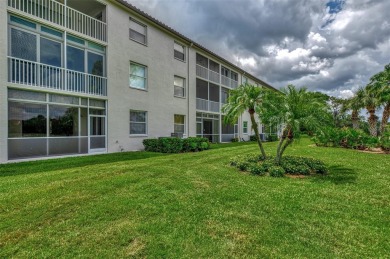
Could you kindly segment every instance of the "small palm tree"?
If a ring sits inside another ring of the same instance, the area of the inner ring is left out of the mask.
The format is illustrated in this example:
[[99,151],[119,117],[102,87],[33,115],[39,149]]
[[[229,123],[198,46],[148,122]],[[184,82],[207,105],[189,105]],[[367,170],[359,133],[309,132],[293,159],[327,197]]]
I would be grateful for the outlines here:
[[237,88],[229,92],[228,102],[222,107],[222,112],[225,113],[225,123],[232,123],[238,120],[238,117],[246,111],[249,113],[252,125],[253,130],[254,130],[258,145],[262,156],[266,159],[266,154],[259,136],[259,132],[257,123],[255,120],[255,116],[256,110],[262,103],[262,98],[263,92],[262,88],[248,84],[244,84],[246,85],[241,85]]
[[283,154],[287,147],[293,143],[294,140],[300,137],[302,127],[308,130],[314,130],[320,127],[323,120],[327,115],[327,107],[325,103],[317,100],[314,95],[308,92],[306,88],[297,89],[292,85],[288,85],[285,89],[281,89],[283,94],[267,91],[264,97],[264,102],[258,111],[264,122],[273,122],[282,125],[282,132],[277,149],[275,161],[278,165],[281,162]]
[[345,103],[345,108],[343,109],[350,110],[351,110],[351,117],[352,125],[354,129],[358,129],[359,127],[359,113],[360,111],[363,107],[361,102],[359,99],[357,94],[356,94],[351,98],[347,99]]
[[368,122],[369,126],[369,131],[371,136],[377,136],[377,122],[378,118],[375,113],[377,109],[377,108],[380,104],[378,97],[378,93],[377,89],[373,84],[369,84],[364,88],[360,88],[357,92],[356,94],[358,99],[361,103],[366,109],[369,114]]

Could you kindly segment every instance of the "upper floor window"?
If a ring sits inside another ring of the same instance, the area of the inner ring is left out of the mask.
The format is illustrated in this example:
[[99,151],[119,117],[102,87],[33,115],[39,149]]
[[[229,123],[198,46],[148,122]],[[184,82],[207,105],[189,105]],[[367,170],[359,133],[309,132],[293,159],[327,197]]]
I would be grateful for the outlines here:
[[177,60],[178,59],[182,61],[185,61],[185,47],[182,45],[175,42],[174,45],[174,56]]
[[130,63],[130,77],[129,81],[130,87],[147,90],[147,67],[146,67],[142,65],[131,62]]
[[179,97],[185,97],[185,79],[181,77],[175,76],[174,77],[174,96]]
[[130,19],[130,39],[146,45],[147,43],[147,29],[146,25],[142,24],[137,21],[136,21],[131,18]]

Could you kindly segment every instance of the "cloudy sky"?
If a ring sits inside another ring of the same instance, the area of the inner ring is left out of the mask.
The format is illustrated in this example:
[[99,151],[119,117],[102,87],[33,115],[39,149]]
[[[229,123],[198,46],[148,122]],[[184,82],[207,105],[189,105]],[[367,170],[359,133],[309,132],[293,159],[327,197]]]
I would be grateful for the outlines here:
[[367,84],[371,75],[383,70],[385,64],[390,63],[390,0],[384,0],[139,0],[135,1],[131,0],[132,4],[221,56],[247,70],[277,88],[283,87],[290,83],[299,86],[306,86],[311,90],[317,90],[337,97],[348,97],[359,87]]

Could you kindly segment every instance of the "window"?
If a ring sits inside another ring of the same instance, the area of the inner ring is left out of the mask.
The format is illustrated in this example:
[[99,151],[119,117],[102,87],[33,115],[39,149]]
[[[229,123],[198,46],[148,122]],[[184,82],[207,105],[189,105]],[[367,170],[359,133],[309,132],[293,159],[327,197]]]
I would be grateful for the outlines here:
[[247,77],[243,77],[243,84],[248,84],[248,78]]
[[134,63],[130,62],[130,87],[141,89],[147,89],[147,68],[144,66]]
[[185,132],[185,115],[176,115],[175,113],[174,118],[174,133],[179,133],[184,134]]
[[135,41],[146,45],[147,43],[147,29],[146,25],[144,25],[130,18],[130,39],[131,39]]
[[131,110],[130,113],[130,135],[147,135],[147,112],[145,111],[137,111]]
[[247,121],[243,121],[243,132],[244,134],[248,134],[248,122]]
[[185,79],[177,76],[174,76],[174,96],[179,97],[185,97]]
[[175,42],[174,45],[174,56],[177,60],[178,59],[182,61],[185,61],[185,48],[184,46],[179,44]]

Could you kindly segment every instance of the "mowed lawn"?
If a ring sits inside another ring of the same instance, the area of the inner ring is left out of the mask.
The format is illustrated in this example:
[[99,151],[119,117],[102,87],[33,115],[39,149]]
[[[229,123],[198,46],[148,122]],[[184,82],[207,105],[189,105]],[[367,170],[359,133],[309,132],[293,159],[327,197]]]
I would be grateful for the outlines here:
[[[0,257],[101,257],[224,258],[228,257],[327,258],[341,257],[346,258],[388,258],[390,254],[390,155],[369,154],[351,150],[314,147],[309,139],[303,139],[288,150],[286,154],[303,155],[321,159],[329,165],[330,173],[326,176],[308,177],[303,179],[260,177],[241,173],[228,165],[229,157],[259,150],[255,144],[244,143],[219,145],[210,150],[197,153],[166,155],[145,152],[123,153],[51,160],[16,164],[0,165]],[[265,143],[266,153],[275,153],[275,143]]]

